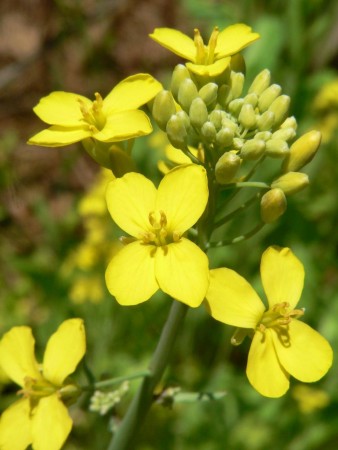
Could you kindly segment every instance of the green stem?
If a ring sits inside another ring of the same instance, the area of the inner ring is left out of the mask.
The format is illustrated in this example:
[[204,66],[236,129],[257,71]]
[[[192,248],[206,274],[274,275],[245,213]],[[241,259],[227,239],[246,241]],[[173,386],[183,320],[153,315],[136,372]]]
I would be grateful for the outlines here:
[[125,381],[129,381],[134,379],[146,377],[150,375],[150,371],[146,370],[141,372],[135,373],[128,376],[115,377],[113,378],[97,382],[93,382],[92,384],[84,386],[81,386],[81,390],[86,391],[92,391],[92,390],[104,388],[119,384]]
[[249,182],[243,181],[245,182],[240,182],[232,183],[221,187],[224,189],[229,189],[246,187],[261,188],[266,189],[270,189],[270,186],[266,183],[262,182],[248,181]]
[[253,229],[246,233],[229,240],[223,240],[215,242],[210,242],[209,244],[209,248],[213,248],[225,246],[238,243],[248,239],[250,238],[262,229],[265,224],[265,223],[261,222],[253,228]]
[[238,214],[245,210],[246,208],[250,206],[261,197],[262,193],[257,193],[257,194],[253,196],[246,201],[237,208],[220,219],[216,221],[214,225],[214,229],[216,229],[226,223]]
[[188,309],[186,305],[174,300],[167,320],[162,331],[160,338],[149,367],[150,375],[145,377],[138,391],[134,397],[123,420],[116,433],[113,437],[107,450],[130,450],[143,421],[153,401],[154,389],[160,380],[169,361],[176,338]]

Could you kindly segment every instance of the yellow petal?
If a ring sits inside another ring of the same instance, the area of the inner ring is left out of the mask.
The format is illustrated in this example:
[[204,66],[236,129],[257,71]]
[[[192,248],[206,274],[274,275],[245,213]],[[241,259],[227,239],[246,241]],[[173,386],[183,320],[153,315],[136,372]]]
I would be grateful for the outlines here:
[[257,331],[254,336],[250,349],[248,357],[247,370],[247,376],[252,386],[262,395],[273,398],[279,397],[285,394],[289,387],[289,377],[288,375],[279,362],[274,346],[272,337],[269,328],[263,333]]
[[288,302],[292,310],[297,304],[300,298],[304,282],[304,269],[302,264],[289,248],[270,247],[262,254],[261,267],[260,269],[261,273],[262,283],[271,309],[276,303]]
[[85,354],[86,348],[85,331],[83,321],[84,320],[75,318],[64,321],[50,338],[47,344],[43,361],[43,376],[52,383],[57,386],[61,386],[66,377],[75,371],[78,364]]
[[61,449],[71,430],[72,426],[72,420],[69,415],[67,409],[59,399],[56,393],[53,395],[40,399],[32,418],[32,445],[35,450],[57,450]]
[[[170,161],[176,164],[191,164],[191,160],[190,159],[183,151],[176,148],[171,145],[167,145],[165,148],[165,155],[169,160]],[[197,153],[195,149],[193,149],[193,151],[195,150],[194,154],[197,158]],[[192,148],[188,149],[192,152]]]
[[153,183],[141,174],[133,173],[128,173],[120,178],[118,178],[109,183],[106,192],[107,206],[112,218],[120,228],[132,236],[139,238],[141,233],[151,229],[149,218],[149,213],[155,210],[156,189]]
[[163,89],[162,85],[154,78],[151,75],[142,73],[133,75],[123,80],[113,88],[113,89],[105,98],[103,104],[103,112],[108,115],[114,111],[124,111],[137,109],[155,97],[157,93]]
[[179,242],[170,244],[166,246],[158,248],[155,257],[155,274],[159,285],[162,290],[173,298],[182,302],[192,307],[196,307],[200,305],[204,298],[207,290],[209,281],[208,264],[208,258],[198,246],[183,237]]
[[263,304],[256,292],[247,281],[233,270],[225,268],[210,270],[210,281],[209,288],[206,295],[206,302],[211,314],[215,319],[227,324],[238,327],[255,329],[265,309]]
[[227,57],[220,59],[215,62],[212,64],[207,65],[203,65],[191,63],[186,63],[187,68],[192,72],[198,75],[203,76],[207,76],[211,77],[216,76],[224,72],[227,67],[229,66],[231,59],[231,57]]
[[215,52],[217,59],[221,58],[225,56],[232,55],[238,52],[247,46],[251,43],[255,41],[260,37],[258,33],[251,32],[251,27],[244,24],[235,24],[226,28],[222,31],[218,35],[216,47]]
[[39,102],[33,109],[37,116],[46,123],[52,125],[56,125],[68,127],[75,127],[81,125],[81,120],[83,117],[80,107],[79,99],[89,108],[92,106],[92,102],[85,97],[77,94],[61,91],[56,91],[42,98]]
[[288,327],[288,339],[284,344],[279,335],[273,329],[273,338],[277,354],[281,363],[287,372],[297,379],[303,382],[313,382],[318,380],[324,376],[332,365],[333,355],[332,349],[326,339],[322,337],[319,333],[306,324],[298,320],[292,320]]
[[32,145],[36,145],[50,147],[59,147],[69,145],[87,138],[93,134],[90,131],[84,128],[68,128],[57,126],[53,126],[40,132],[35,135],[28,140],[28,144]]
[[37,380],[41,379],[34,353],[35,341],[30,328],[25,326],[18,327],[14,327],[3,336],[0,346],[0,357],[2,368],[9,377],[9,378],[22,387],[24,386],[24,380],[27,376]]
[[137,241],[129,244],[120,250],[117,255],[113,258],[107,268],[105,276],[108,290],[112,294],[121,305],[135,305],[143,302],[149,299],[158,289],[158,284],[155,277],[154,259],[154,253],[157,247],[150,245],[145,245]]
[[169,231],[177,231],[181,234],[195,224],[202,214],[206,206],[208,199],[208,183],[205,169],[201,166],[191,164],[191,165],[177,167],[165,175],[159,186],[156,201],[156,210],[163,210],[167,218],[167,227]]
[[106,124],[102,130],[96,133],[93,133],[93,138],[105,142],[114,142],[121,141],[146,135],[152,132],[152,127],[149,118],[143,111],[137,110],[127,110],[129,111],[113,112],[107,117]]
[[0,446],[1,450],[25,450],[32,442],[31,432],[30,411],[29,399],[21,399],[13,404],[5,410],[1,417],[0,424]]
[[161,45],[179,56],[191,61],[195,61],[196,55],[196,48],[194,42],[191,38],[179,31],[174,29],[168,28],[156,28],[153,33],[149,35],[152,39]]

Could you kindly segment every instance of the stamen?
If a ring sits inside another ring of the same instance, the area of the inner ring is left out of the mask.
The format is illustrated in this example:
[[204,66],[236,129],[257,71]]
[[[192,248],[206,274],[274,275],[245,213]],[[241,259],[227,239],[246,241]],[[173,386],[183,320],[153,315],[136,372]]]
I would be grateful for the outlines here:
[[219,33],[219,28],[216,26],[213,31],[210,37],[208,45],[208,49],[207,64],[211,64],[214,62],[215,50]]
[[204,63],[206,54],[205,47],[204,43],[199,30],[196,27],[194,30],[194,42],[196,49],[196,63],[198,64],[202,64]]

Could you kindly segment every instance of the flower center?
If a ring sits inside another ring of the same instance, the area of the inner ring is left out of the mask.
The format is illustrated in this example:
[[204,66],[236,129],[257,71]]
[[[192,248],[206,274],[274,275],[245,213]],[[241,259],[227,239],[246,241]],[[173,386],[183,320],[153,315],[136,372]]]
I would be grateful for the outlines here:
[[31,400],[37,400],[44,397],[51,395],[57,391],[57,389],[55,386],[43,379],[36,380],[36,379],[26,376],[24,380],[24,387],[19,392],[18,390],[18,394],[22,394],[25,398],[29,398]]
[[273,307],[264,313],[259,324],[257,328],[263,332],[268,328],[279,328],[289,324],[293,318],[297,319],[304,314],[304,309],[290,309],[290,306],[288,302],[283,302],[274,305]]
[[90,131],[97,132],[103,129],[106,123],[106,117],[103,111],[103,100],[100,94],[96,92],[95,95],[95,99],[92,103],[91,108],[82,101],[84,100],[78,99],[78,100],[83,118],[84,122],[86,122],[89,126]]
[[196,64],[208,65],[214,63],[214,55],[218,37],[219,31],[218,27],[215,27],[211,35],[207,46],[204,44],[203,39],[198,28],[194,29],[194,42],[196,49]]
[[179,233],[174,230],[171,234],[168,230],[167,225],[167,219],[165,213],[161,210],[159,211],[153,211],[149,213],[149,222],[151,226],[152,230],[142,233],[140,239],[146,244],[154,244],[157,246],[164,246],[170,243],[179,241],[180,237],[181,237]]

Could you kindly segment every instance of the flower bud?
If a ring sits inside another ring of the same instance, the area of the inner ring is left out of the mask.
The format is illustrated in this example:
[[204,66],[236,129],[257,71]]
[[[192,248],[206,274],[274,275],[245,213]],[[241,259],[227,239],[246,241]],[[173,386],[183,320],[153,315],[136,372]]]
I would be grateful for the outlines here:
[[199,97],[196,97],[192,102],[189,111],[189,115],[190,121],[192,125],[198,128],[201,128],[204,123],[208,120],[208,111],[206,105],[203,100]]
[[168,121],[173,114],[175,114],[176,110],[175,104],[171,92],[165,90],[161,90],[156,96],[153,103],[152,112],[153,117],[156,122],[160,128],[164,131],[166,130],[166,126]]
[[224,147],[230,146],[232,144],[234,136],[234,134],[233,130],[227,127],[224,127],[217,133],[216,138],[216,144],[223,148]]
[[267,140],[271,139],[272,133],[268,131],[262,131],[255,134],[254,139],[261,139],[265,141],[269,141]]
[[219,130],[222,126],[222,121],[223,115],[221,110],[213,110],[209,115],[209,119],[214,125],[217,130]]
[[222,120],[222,127],[225,128],[230,128],[235,134],[238,128],[238,125],[234,122],[226,117],[223,117]]
[[199,97],[203,100],[207,107],[214,104],[217,100],[218,86],[216,83],[209,83],[205,85],[199,90]]
[[219,104],[223,107],[225,107],[231,99],[231,93],[230,86],[225,84],[222,84],[218,89],[218,93],[217,100]]
[[247,94],[243,99],[245,104],[251,104],[253,107],[254,108],[256,107],[258,102],[258,98],[257,94],[253,93],[249,94]]
[[270,106],[269,105],[268,111],[272,111],[275,115],[274,127],[279,127],[280,124],[284,121],[288,111],[290,104],[290,97],[286,95],[282,95],[278,97],[277,97]]
[[211,121],[208,121],[204,123],[201,129],[201,133],[206,140],[207,141],[210,143],[214,142],[216,139],[216,129],[214,125]]
[[171,83],[171,91],[176,101],[178,100],[178,93],[180,86],[185,79],[189,79],[190,78],[190,74],[188,70],[185,65],[181,64],[178,64],[174,69],[172,76]]
[[280,128],[293,128],[296,132],[297,128],[297,122],[294,116],[293,116],[286,118],[284,122],[280,125]]
[[232,99],[237,99],[241,95],[243,88],[245,78],[243,73],[239,72],[236,72],[232,71],[230,76],[231,84],[231,95]]
[[303,173],[297,172],[289,172],[272,181],[271,188],[278,188],[282,189],[285,195],[290,195],[295,193],[307,187],[309,183],[309,179],[307,175]]
[[269,111],[265,111],[262,115],[258,116],[257,121],[257,128],[262,131],[266,131],[271,129],[274,124],[275,119],[275,115],[273,112]]
[[256,125],[256,115],[254,111],[254,109],[251,104],[244,104],[242,108],[238,117],[238,120],[242,126],[246,129],[251,129],[255,127]]
[[272,139],[281,139],[287,141],[292,139],[295,137],[296,133],[295,129],[292,127],[283,127],[285,128],[281,128],[272,134]]
[[290,148],[289,154],[284,161],[282,168],[284,172],[293,172],[297,171],[303,167],[311,161],[315,155],[319,147],[321,140],[321,133],[315,130],[309,131],[311,132],[306,133],[294,142]]
[[235,137],[233,140],[232,145],[234,150],[236,150],[240,151],[242,148],[244,143],[243,139]]
[[191,104],[194,99],[198,97],[198,93],[197,88],[193,81],[189,78],[186,78],[181,84],[178,91],[178,102],[186,112],[188,112],[190,108]]
[[258,100],[258,107],[260,111],[261,112],[265,112],[276,98],[280,95],[282,89],[279,85],[275,84],[273,84],[263,91]]
[[270,84],[271,77],[269,69],[265,69],[256,76],[248,90],[248,94],[254,93],[258,95],[262,94],[262,92],[268,88]]
[[230,151],[223,154],[219,159],[216,164],[215,169],[215,173],[216,181],[220,184],[227,184],[233,182],[235,176],[241,164],[241,158],[234,152]]
[[172,145],[176,148],[184,150],[187,146],[187,131],[183,119],[176,114],[169,119],[167,124],[166,131],[169,140]]
[[254,138],[256,139],[247,140],[244,144],[241,149],[240,155],[243,159],[248,160],[255,160],[259,158],[264,152],[265,150],[266,144],[264,140],[258,139]]
[[282,189],[278,188],[275,188],[270,190],[263,195],[261,199],[260,208],[262,221],[265,223],[271,223],[277,220],[279,217],[283,215],[287,207],[287,203],[285,195]]
[[190,120],[188,115],[185,111],[181,110],[176,113],[176,115],[183,123],[187,131],[189,131],[190,127],[191,127]]
[[244,105],[244,101],[242,98],[238,98],[233,100],[229,103],[228,108],[230,112],[233,116],[238,117],[239,114],[243,105]]
[[281,158],[287,155],[289,151],[289,147],[286,141],[279,139],[270,139],[270,140],[266,142],[266,154],[271,157]]

